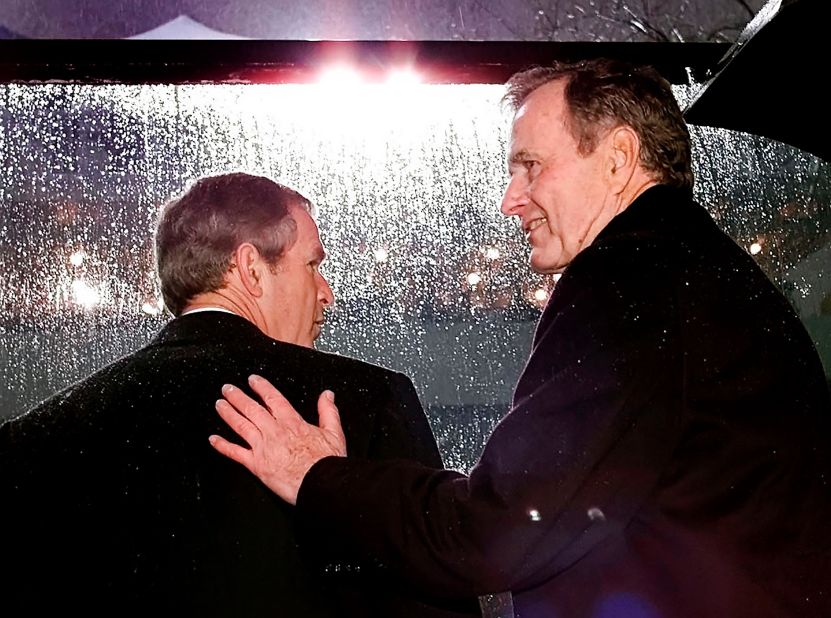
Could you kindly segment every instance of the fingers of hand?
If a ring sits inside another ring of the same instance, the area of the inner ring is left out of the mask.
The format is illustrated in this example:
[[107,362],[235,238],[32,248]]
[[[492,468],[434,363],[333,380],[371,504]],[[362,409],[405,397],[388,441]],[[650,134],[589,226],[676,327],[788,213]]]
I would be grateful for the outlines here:
[[326,441],[337,450],[337,455],[346,455],[346,446],[338,409],[334,403],[334,395],[329,391],[324,391],[320,396],[318,402],[319,426],[326,437]]
[[249,376],[249,384],[254,391],[261,399],[273,416],[280,415],[301,418],[288,400],[266,379],[256,375]]
[[[261,439],[261,433],[258,427],[253,423],[244,415],[240,413],[236,407],[224,399],[220,399],[215,403],[215,407],[219,415],[233,431],[234,431],[250,445],[253,446]],[[240,389],[235,389],[238,393]]]
[[246,394],[240,389],[226,383],[222,388],[222,394],[225,399],[240,414],[250,421],[253,425],[262,430],[264,424],[272,420],[271,414],[256,401]]
[[321,393],[318,400],[317,406],[319,417],[321,421],[320,426],[324,426],[324,418],[329,421],[333,420],[339,423],[339,412],[337,407],[334,402],[334,394],[330,391],[326,390]]
[[254,472],[254,467],[253,456],[251,451],[233,443],[217,435],[213,435],[208,438],[211,446],[221,454],[246,467],[249,471]]

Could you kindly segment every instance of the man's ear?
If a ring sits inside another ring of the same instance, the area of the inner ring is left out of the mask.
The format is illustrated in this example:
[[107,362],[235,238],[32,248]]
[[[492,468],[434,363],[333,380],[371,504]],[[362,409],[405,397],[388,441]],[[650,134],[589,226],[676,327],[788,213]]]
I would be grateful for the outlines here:
[[639,164],[640,152],[640,141],[636,132],[631,127],[625,126],[614,127],[609,135],[610,145],[609,172],[613,188],[617,193],[621,192],[626,188]]
[[232,268],[237,272],[231,272],[231,276],[235,275],[238,281],[249,295],[256,298],[260,297],[263,293],[263,279],[267,265],[256,247],[250,243],[243,243],[237,247],[234,253],[234,260]]

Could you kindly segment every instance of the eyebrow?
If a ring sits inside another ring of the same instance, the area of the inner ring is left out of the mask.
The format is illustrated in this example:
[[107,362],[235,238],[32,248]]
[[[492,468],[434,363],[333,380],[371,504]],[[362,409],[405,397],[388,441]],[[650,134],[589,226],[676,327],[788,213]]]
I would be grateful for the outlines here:
[[530,152],[526,149],[522,149],[509,157],[508,162],[509,165],[519,163],[528,159],[533,158]]

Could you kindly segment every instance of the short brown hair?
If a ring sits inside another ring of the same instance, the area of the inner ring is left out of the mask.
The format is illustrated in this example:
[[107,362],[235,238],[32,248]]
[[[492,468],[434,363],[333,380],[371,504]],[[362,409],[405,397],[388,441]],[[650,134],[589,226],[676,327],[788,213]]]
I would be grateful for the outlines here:
[[641,144],[640,164],[657,182],[692,190],[694,179],[691,160],[691,146],[689,132],[670,85],[655,69],[617,60],[596,59],[572,63],[555,62],[552,66],[536,67],[515,74],[507,82],[508,89],[504,99],[516,111],[535,90],[547,83],[562,79],[567,80],[564,91],[565,102],[569,111],[569,130],[577,142],[579,152],[584,156],[593,152],[603,131],[622,125],[629,126],[638,134]]
[[266,177],[237,172],[199,178],[185,192],[167,202],[161,210],[155,234],[155,249],[158,274],[165,305],[177,317],[196,294],[219,290],[231,265],[233,252],[242,243],[249,242],[257,248],[269,264],[274,265],[295,242],[297,231],[296,222],[290,215],[290,208],[296,206],[311,212],[312,206],[309,200],[294,190]]

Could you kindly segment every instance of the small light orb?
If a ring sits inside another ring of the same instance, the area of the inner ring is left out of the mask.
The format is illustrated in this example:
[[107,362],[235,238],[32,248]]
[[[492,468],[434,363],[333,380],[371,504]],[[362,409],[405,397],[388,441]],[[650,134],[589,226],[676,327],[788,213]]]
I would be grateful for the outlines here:
[[69,260],[72,265],[76,267],[80,266],[84,261],[87,255],[83,248],[74,252],[70,255]]
[[606,520],[605,515],[601,509],[597,507],[590,507],[587,512],[588,517],[591,521],[596,522],[605,522]]
[[472,272],[467,275],[467,281],[470,286],[475,286],[479,284],[482,280],[481,275],[477,272]]
[[381,247],[374,250],[373,255],[375,260],[380,263],[383,263],[387,261],[389,256],[388,252],[385,248]]
[[542,518],[540,512],[536,509],[532,509],[527,512],[531,521],[537,522],[541,521]]
[[499,259],[500,255],[500,251],[495,247],[490,246],[486,248],[484,252],[486,258],[490,260],[494,260]]
[[756,242],[755,242],[750,245],[750,246],[749,250],[751,254],[751,255],[755,255],[759,254],[762,250],[762,247],[760,243]]
[[549,293],[546,289],[540,288],[534,291],[534,297],[537,302],[542,302],[548,299]]

